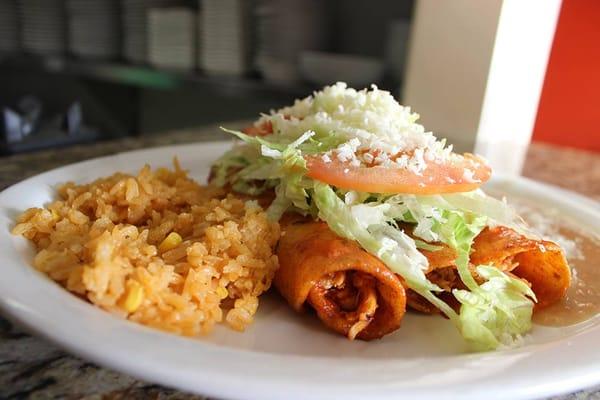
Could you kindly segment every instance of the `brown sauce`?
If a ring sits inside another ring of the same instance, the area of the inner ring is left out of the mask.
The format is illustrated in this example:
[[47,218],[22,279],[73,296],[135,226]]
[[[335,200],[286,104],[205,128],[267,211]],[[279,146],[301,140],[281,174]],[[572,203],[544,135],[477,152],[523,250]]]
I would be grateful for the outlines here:
[[589,233],[577,231],[569,227],[561,226],[558,231],[560,235],[567,239],[575,242],[579,255],[568,259],[572,274],[572,282],[565,298],[560,302],[534,313],[533,321],[538,324],[548,326],[568,326],[587,320],[600,313],[600,240]]
[[572,274],[571,284],[563,300],[544,309],[534,311],[533,322],[539,325],[555,327],[561,327],[573,325],[590,319],[600,313],[600,235],[588,230],[579,229],[574,223],[562,215],[560,211],[535,204],[530,199],[509,195],[501,191],[491,193],[497,198],[508,197],[510,203],[524,220],[536,231],[546,239],[557,243],[564,249]]

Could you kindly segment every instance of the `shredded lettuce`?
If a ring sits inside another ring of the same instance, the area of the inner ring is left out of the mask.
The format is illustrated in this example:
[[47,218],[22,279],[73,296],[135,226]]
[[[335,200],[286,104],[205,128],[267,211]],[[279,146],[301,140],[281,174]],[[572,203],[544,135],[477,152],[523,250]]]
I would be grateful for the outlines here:
[[287,209],[289,205],[293,205],[304,214],[310,210],[306,188],[310,181],[304,177],[307,170],[306,166],[306,162],[298,150],[291,146],[282,152],[278,159],[282,162],[279,167],[281,174],[285,175],[286,179],[282,179],[275,190],[276,194],[276,199],[266,212],[273,220],[278,220]]
[[473,240],[485,226],[487,217],[483,216],[472,216],[473,214],[457,211],[443,211],[443,217],[447,222],[434,225],[433,229],[437,231],[442,241],[457,251],[456,263],[460,278],[468,290],[454,290],[453,294],[461,304],[459,317],[461,334],[474,350],[482,351],[495,349],[501,345],[509,345],[516,341],[523,334],[531,329],[531,321],[533,306],[534,294],[527,284],[517,278],[506,274],[492,266],[480,266],[476,267],[477,274],[486,281],[479,286],[469,269],[469,257]]
[[457,253],[456,265],[461,279],[468,289],[472,291],[479,287],[469,270],[469,258],[472,244],[474,239],[481,231],[485,227],[486,217],[482,216],[475,217],[470,214],[466,214],[462,212],[444,210],[441,214],[441,218],[443,223],[437,220],[433,224],[432,229],[440,239],[444,243],[454,249]]
[[510,345],[524,333],[531,329],[531,321],[533,309],[533,302],[536,298],[534,293],[526,283],[510,276],[491,266],[477,266],[477,273],[487,281],[475,290],[454,290],[453,293],[456,299],[462,304],[459,316],[460,320],[461,334],[474,350],[479,351],[493,350],[502,345]]
[[458,324],[458,315],[444,302],[434,295],[433,291],[438,292],[442,290],[426,278],[427,260],[417,249],[414,241],[403,232],[385,224],[373,225],[366,228],[354,218],[349,208],[337,195],[330,186],[316,181],[314,187],[314,200],[319,211],[319,217],[328,223],[329,227],[340,236],[356,241],[367,251],[380,259],[394,272],[402,276],[409,287],[430,301],[446,314],[454,323]]
[[401,196],[407,199],[412,199],[413,202],[417,202],[420,206],[430,206],[439,209],[443,209],[459,211],[481,216],[488,217],[488,223],[494,225],[501,225],[509,227],[528,236],[532,235],[525,223],[512,207],[505,202],[486,195],[482,190],[478,189],[470,192],[456,193],[441,195],[418,196],[414,195],[409,195]]
[[279,138],[276,136],[270,136],[270,141],[266,140],[259,136],[252,136],[245,134],[241,131],[231,130],[221,127],[222,130],[233,135],[244,142],[252,145],[263,146],[267,146],[267,147],[275,150],[282,151],[288,146],[288,144],[273,140],[273,138]]
[[213,164],[212,171],[214,175],[213,178],[213,183],[221,187],[228,183],[228,180],[230,172],[242,169],[248,167],[256,157],[258,154],[255,149],[253,149],[247,146],[242,147],[238,146],[233,148],[224,154]]
[[441,250],[443,247],[438,245],[434,245],[423,241],[418,239],[413,239],[418,249],[426,250],[432,252]]
[[[475,268],[480,278],[486,281],[479,285],[469,269],[469,257],[474,239],[487,224],[490,217],[502,219],[505,224],[515,224],[516,220],[509,210],[497,211],[484,210],[489,203],[482,191],[472,197],[467,194],[446,196],[398,196],[388,199],[386,204],[397,202],[406,206],[411,216],[405,219],[417,223],[413,233],[428,242],[433,238],[453,248],[457,253],[456,265],[460,278],[468,290],[456,290],[452,292],[461,303],[458,326],[461,333],[475,350],[488,350],[497,348],[501,344],[508,345],[531,329],[531,315],[535,298],[532,291],[523,281],[506,274],[491,266],[479,266]],[[457,199],[464,204],[462,210],[456,206]],[[477,209],[478,213],[469,210]]]
[[[509,344],[531,328],[531,314],[535,297],[529,287],[523,282],[489,266],[477,266],[476,271],[485,282],[479,285],[469,269],[469,257],[473,240],[486,225],[487,217],[457,210],[438,209],[426,203],[420,206],[417,197],[411,197],[408,205],[401,201],[401,196],[395,196],[396,202],[374,202],[348,206],[329,186],[322,183],[314,183],[314,199],[319,210],[319,216],[339,235],[359,242],[364,249],[379,258],[393,271],[403,277],[409,287],[435,305],[455,324],[463,336],[476,351],[494,349],[503,344]],[[468,290],[457,290],[453,292],[462,305],[459,315],[434,294],[442,290],[426,279],[427,260],[417,249],[417,242],[388,223],[393,218],[398,218],[418,224],[413,233],[418,236],[417,229],[422,226],[421,236],[427,240],[433,237],[453,248],[457,253],[456,263],[460,277]],[[409,211],[408,216],[403,206]]]
[[[223,131],[231,134],[248,144],[256,146],[263,146],[281,152],[290,146],[299,149],[305,155],[321,153],[335,148],[347,140],[344,136],[332,131],[326,131],[319,129],[309,130],[296,137],[277,135],[269,135],[265,137],[247,135],[242,132],[221,127]],[[310,135],[306,136],[309,131]]]
[[[250,150],[245,150],[247,154],[253,154],[254,158],[250,163],[246,158],[244,162],[233,162],[239,155],[235,153],[217,163],[219,173],[227,174],[227,168],[234,167],[243,167],[229,176],[234,189],[246,194],[259,194],[265,187],[256,187],[256,181],[263,181],[275,189],[276,197],[267,211],[268,216],[274,220],[278,220],[282,214],[292,207],[297,212],[304,214],[315,212],[309,201],[307,188],[312,187],[312,181],[305,177],[307,169],[301,148],[306,150],[321,151],[329,150],[328,146],[337,143],[332,138],[330,143],[311,141],[317,134],[313,131],[307,131],[293,140],[282,140],[271,135],[266,138],[250,136],[238,131],[222,129],[247,143],[246,147],[254,148],[254,153]],[[227,182],[227,178],[216,180],[217,184],[222,186]]]

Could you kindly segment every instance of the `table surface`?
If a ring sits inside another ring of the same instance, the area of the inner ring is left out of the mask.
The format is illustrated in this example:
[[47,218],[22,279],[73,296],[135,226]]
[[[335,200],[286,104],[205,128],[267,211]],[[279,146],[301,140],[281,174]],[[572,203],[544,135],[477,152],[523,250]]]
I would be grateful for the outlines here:
[[[192,395],[134,379],[126,375],[106,369],[67,354],[47,341],[28,335],[0,317],[0,398],[128,399],[201,399],[205,397]],[[223,139],[216,125],[192,130],[174,132],[151,136],[135,137],[112,141],[0,158],[0,190],[33,175],[64,165],[91,158],[139,148]],[[600,201],[600,155],[573,149],[561,148],[535,142],[530,147],[524,170],[525,176],[575,191]],[[567,400],[600,399],[600,388],[553,398],[557,400]]]

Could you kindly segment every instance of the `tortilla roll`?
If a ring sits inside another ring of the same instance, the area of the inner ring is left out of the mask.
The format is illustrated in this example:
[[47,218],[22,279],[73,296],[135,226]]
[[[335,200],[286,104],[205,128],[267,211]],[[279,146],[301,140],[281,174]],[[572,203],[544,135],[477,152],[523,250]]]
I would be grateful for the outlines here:
[[[482,265],[491,265],[526,281],[532,288],[538,300],[534,309],[540,309],[560,301],[565,295],[571,281],[571,273],[567,262],[559,246],[553,242],[530,239],[507,227],[499,226],[485,229],[474,239],[473,250],[470,257],[470,267],[476,279],[481,282],[475,271],[475,266]],[[458,275],[455,264],[456,254],[453,250],[444,245],[435,243],[443,248],[437,251],[422,251],[429,261],[428,279],[445,290],[439,296],[453,306],[458,307],[458,303],[451,294],[452,289],[464,287]],[[409,290],[407,294],[408,305],[415,310],[427,313],[435,313],[439,311],[420,296]]]
[[486,229],[477,236],[474,243],[474,251],[471,257],[471,262],[475,265],[488,264],[506,266],[512,274],[530,283],[538,301],[536,305],[538,309],[546,307],[563,299],[571,282],[571,271],[560,246],[550,241],[529,239],[513,230],[506,227],[499,226]]
[[281,294],[296,311],[300,311],[307,305],[313,308],[318,316],[327,327],[351,339],[371,340],[379,338],[399,328],[405,311],[406,303],[405,291],[400,279],[379,260],[365,251],[356,243],[340,237],[330,230],[326,223],[302,220],[291,221],[284,225],[277,252],[280,265],[274,279],[275,286]]

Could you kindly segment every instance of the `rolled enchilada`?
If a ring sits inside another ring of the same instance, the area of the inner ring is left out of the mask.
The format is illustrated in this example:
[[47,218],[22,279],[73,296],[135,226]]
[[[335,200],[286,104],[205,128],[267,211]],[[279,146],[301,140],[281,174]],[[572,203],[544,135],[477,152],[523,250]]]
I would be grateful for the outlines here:
[[[280,293],[296,311],[301,311],[307,306],[313,309],[327,327],[351,339],[371,340],[379,338],[399,328],[407,305],[412,309],[429,314],[440,313],[439,309],[409,288],[404,288],[402,280],[379,260],[362,249],[354,242],[340,237],[333,233],[325,223],[287,216],[282,222],[284,234],[280,240],[277,251],[280,267],[275,276],[274,283]],[[473,265],[491,265],[506,273],[521,278],[531,285],[537,298],[536,309],[548,306],[562,299],[570,284],[570,270],[560,248],[550,241],[530,239],[509,228],[500,226],[485,229],[476,237],[470,259],[472,272],[480,282]],[[444,290],[437,295],[455,308],[459,308],[459,304],[452,295],[452,289],[464,289],[456,268],[456,252],[444,244],[436,243],[437,250],[420,250],[429,262],[428,279]],[[410,233],[411,227],[406,225],[405,230]]]
[[[490,265],[524,280],[530,285],[537,298],[535,309],[540,309],[555,303],[563,298],[570,284],[571,278],[570,269],[561,249],[558,245],[550,241],[531,239],[510,228],[502,226],[497,226],[492,228],[486,228],[475,238],[470,259],[471,272],[479,282],[480,280],[472,266],[479,265]],[[445,291],[437,296],[440,297],[456,307],[459,307],[450,292],[454,289],[462,289],[463,286],[456,268],[456,252],[445,244],[435,243],[441,248],[436,251],[421,250],[428,260],[429,266],[426,277]],[[407,295],[407,302],[410,308],[427,313],[439,313],[438,309],[413,291],[409,289]]]
[[282,227],[283,231],[277,250],[280,266],[274,279],[274,284],[281,294],[296,311],[301,311],[306,305],[312,308],[327,327],[351,339],[356,338],[366,340],[379,338],[399,328],[405,311],[406,301],[405,291],[400,279],[379,260],[362,249],[355,242],[341,238],[331,231],[326,223],[302,220],[298,220]]

